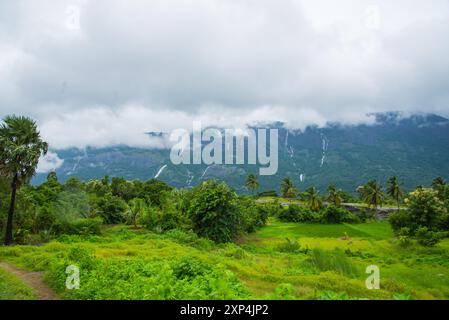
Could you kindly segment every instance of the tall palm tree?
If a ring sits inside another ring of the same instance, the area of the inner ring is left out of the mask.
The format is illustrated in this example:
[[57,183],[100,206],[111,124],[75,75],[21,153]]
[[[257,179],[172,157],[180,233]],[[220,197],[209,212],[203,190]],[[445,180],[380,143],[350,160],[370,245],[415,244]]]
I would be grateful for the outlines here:
[[330,203],[335,206],[340,206],[343,201],[340,190],[338,190],[336,186],[332,184],[332,185],[329,186],[327,190],[328,192],[328,196],[326,200]]
[[23,184],[28,182],[35,174],[39,159],[41,156],[46,154],[48,149],[48,144],[41,139],[36,123],[32,120],[26,117],[8,116],[4,118],[3,122],[0,126],[0,163],[2,163],[3,169],[11,180],[11,197],[7,221],[5,237],[5,245],[10,245],[13,240],[13,219],[15,207],[17,189]]
[[296,189],[293,182],[290,178],[286,177],[282,182],[281,187],[281,193],[284,198],[291,199],[295,198],[296,194]]
[[375,180],[371,180],[373,181],[370,181],[365,185],[358,188],[357,190],[362,196],[363,200],[369,207],[373,208],[377,208],[383,204],[384,198],[385,196],[380,185]]
[[306,191],[308,204],[311,210],[317,212],[322,208],[322,201],[318,191],[315,187],[311,187]]
[[387,185],[387,194],[393,199],[397,202],[398,210],[400,207],[400,203],[403,198],[404,198],[404,194],[400,184],[396,176],[395,176],[388,178]]
[[248,189],[252,191],[253,195],[254,195],[255,190],[259,188],[260,185],[259,184],[257,176],[254,174],[249,174],[247,178],[245,184],[245,185]]

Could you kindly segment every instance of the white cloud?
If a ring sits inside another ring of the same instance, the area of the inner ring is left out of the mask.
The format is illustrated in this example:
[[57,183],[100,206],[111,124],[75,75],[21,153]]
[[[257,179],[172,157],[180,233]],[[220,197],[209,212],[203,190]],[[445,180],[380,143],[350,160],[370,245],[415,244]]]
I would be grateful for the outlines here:
[[[120,143],[161,148],[164,142],[148,140],[143,131],[168,131],[173,127],[190,127],[192,119],[202,118],[206,123],[233,124],[247,122],[286,121],[289,127],[301,128],[309,124],[323,125],[328,121],[351,123],[365,122],[367,113],[397,110],[412,112],[433,112],[449,116],[449,3],[445,0],[413,2],[406,0],[342,0],[337,2],[330,0],[130,0],[125,3],[118,0],[45,0],[39,1],[24,0],[20,1],[1,1],[0,7],[0,116],[12,113],[26,114],[37,119],[44,134],[54,147],[95,145],[100,146]],[[79,21],[74,20],[74,8],[79,7]]]
[[52,152],[49,151],[46,155],[41,157],[39,161],[37,169],[37,173],[48,173],[56,170],[62,166],[64,161],[64,160],[59,158],[59,157],[56,153]]

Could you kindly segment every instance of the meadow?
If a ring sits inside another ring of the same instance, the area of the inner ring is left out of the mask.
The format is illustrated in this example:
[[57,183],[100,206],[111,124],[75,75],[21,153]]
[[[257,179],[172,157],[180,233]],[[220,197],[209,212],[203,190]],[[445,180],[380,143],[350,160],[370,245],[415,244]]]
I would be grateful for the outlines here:
[[[6,261],[26,270],[43,272],[46,283],[63,299],[328,299],[449,299],[449,240],[445,239],[433,248],[423,247],[412,242],[406,249],[394,237],[389,222],[328,225],[324,224],[284,223],[271,216],[266,226],[251,234],[243,236],[235,243],[219,244],[184,231],[173,230],[160,234],[143,229],[122,225],[103,227],[102,234],[97,236],[74,236],[64,235],[46,244],[38,246],[16,246],[0,248],[0,260]],[[2,299],[32,299],[32,292],[24,286],[17,285],[19,280],[0,272]],[[367,290],[365,268],[374,264],[380,268],[381,286],[380,290]],[[65,285],[67,264],[80,267],[80,289],[68,290]]]

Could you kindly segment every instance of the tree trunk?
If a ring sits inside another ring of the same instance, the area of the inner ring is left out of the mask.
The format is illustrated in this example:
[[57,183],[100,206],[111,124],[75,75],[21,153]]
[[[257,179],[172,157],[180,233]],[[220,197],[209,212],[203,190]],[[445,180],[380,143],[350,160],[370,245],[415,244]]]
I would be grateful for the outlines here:
[[10,207],[9,207],[7,223],[6,228],[5,239],[4,244],[7,246],[12,244],[13,240],[13,218],[15,206],[16,198],[16,196],[18,177],[16,173],[13,178],[12,184],[11,187],[12,187],[11,196]]

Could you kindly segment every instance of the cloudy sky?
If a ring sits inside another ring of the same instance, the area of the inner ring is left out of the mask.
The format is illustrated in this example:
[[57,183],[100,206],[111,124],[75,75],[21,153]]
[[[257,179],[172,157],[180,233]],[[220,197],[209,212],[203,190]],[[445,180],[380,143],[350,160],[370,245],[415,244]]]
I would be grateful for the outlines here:
[[190,128],[193,120],[202,120],[205,125],[240,126],[249,123],[281,120],[293,128],[302,128],[309,124],[323,125],[328,121],[338,121],[350,124],[370,121],[365,114],[383,111],[432,112],[449,117],[449,2],[445,0],[414,1],[340,0],[99,0],[2,0],[0,4],[0,116],[14,113],[30,116],[37,120],[44,138],[55,148],[114,145],[121,143],[138,146],[154,146],[143,133],[147,131],[168,131],[175,128]]

